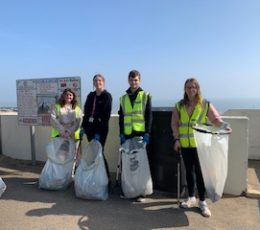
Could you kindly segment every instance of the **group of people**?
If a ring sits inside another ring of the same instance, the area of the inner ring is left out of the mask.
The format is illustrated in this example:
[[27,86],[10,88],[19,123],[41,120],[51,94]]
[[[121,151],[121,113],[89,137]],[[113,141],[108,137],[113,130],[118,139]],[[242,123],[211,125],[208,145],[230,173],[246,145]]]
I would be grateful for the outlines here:
[[[184,98],[177,102],[172,112],[171,126],[174,139],[173,147],[174,151],[182,154],[186,172],[186,178],[189,198],[181,203],[181,207],[186,208],[190,208],[197,205],[197,201],[195,195],[195,183],[197,187],[199,200],[199,207],[203,216],[208,217],[212,215],[205,200],[205,196],[206,192],[197,152],[196,143],[193,134],[192,124],[200,123],[204,123],[208,120],[216,126],[227,129],[231,132],[231,128],[224,122],[214,106],[202,97],[198,80],[191,78],[186,80],[184,87]],[[105,79],[101,74],[97,74],[93,78],[94,91],[89,93],[86,99],[84,107],[84,112],[82,113],[75,94],[71,89],[65,89],[51,114],[51,121],[52,129],[51,134],[52,138],[60,136],[66,138],[73,138],[78,141],[82,135],[86,134],[88,141],[94,140],[100,142],[103,148],[103,153],[107,174],[110,182],[109,167],[104,153],[104,149],[108,133],[110,116],[112,105],[112,96],[105,88]],[[129,87],[124,95],[120,97],[119,121],[120,137],[119,135],[121,145],[128,139],[141,136],[146,144],[149,144],[151,132],[152,120],[152,110],[151,95],[140,87],[141,77],[140,71],[133,70],[129,72],[128,79]],[[138,197],[137,201],[144,201],[143,197]],[[123,193],[120,197],[124,197]]]

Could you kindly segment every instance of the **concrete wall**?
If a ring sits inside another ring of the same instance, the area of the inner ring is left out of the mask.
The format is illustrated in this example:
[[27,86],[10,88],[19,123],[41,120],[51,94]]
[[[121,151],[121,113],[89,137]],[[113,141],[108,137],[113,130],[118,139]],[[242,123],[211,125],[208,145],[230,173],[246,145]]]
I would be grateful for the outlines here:
[[[253,137],[249,133],[249,121],[247,117],[241,116],[227,116],[223,118],[232,125],[233,132],[230,136],[228,166],[228,176],[224,192],[228,194],[239,195],[246,190],[247,184],[247,167],[249,143],[249,137]],[[33,151],[31,147],[31,140],[30,127],[26,126],[17,126],[17,115],[15,114],[9,115],[1,114],[1,152],[5,155],[17,159],[31,160]],[[109,126],[110,128],[105,149],[105,154],[107,158],[109,166],[111,172],[116,172],[117,167],[119,144],[119,138],[118,115],[112,115]],[[35,160],[44,161],[46,160],[45,146],[50,140],[49,136],[50,132],[50,127],[40,127],[36,126],[34,139],[35,143]],[[87,142],[85,137],[82,144],[84,146]],[[260,131],[253,134],[259,136]],[[252,130],[257,131],[257,128]],[[254,116],[250,113],[253,118]]]
[[249,159],[255,159],[260,160],[260,110],[258,109],[231,109],[233,110],[229,110],[224,113],[224,116],[244,116],[249,118]]
[[232,117],[224,116],[223,119],[231,125],[232,129],[232,133],[229,137],[228,165],[228,171],[227,178],[224,190],[224,194],[240,195],[244,191],[246,191],[247,185],[247,175],[248,161],[249,139],[248,141],[249,133],[249,119],[246,117]]
[[[1,133],[2,153],[7,156],[17,159],[27,160],[31,160],[34,150],[31,145],[31,126],[18,126],[17,117],[16,113],[11,115],[1,115]],[[35,156],[36,160],[41,161],[45,161],[46,159],[45,147],[49,140],[50,129],[49,127],[45,127],[35,126]]]
[[[35,126],[35,150],[31,144],[31,126],[18,126],[17,119],[17,114],[1,114],[0,119],[1,117],[1,150],[4,155],[17,159],[28,160],[32,160],[32,154],[35,154],[35,159],[38,161],[46,161],[47,159],[45,147],[50,140],[50,127]],[[119,139],[118,116],[116,115],[112,115],[109,126],[110,128],[105,149],[105,153],[107,157],[110,167],[110,171],[115,172],[116,170],[118,154],[119,144]],[[86,136],[84,136],[82,143],[83,146],[87,144]]]
[[4,155],[17,159],[24,159],[26,160],[31,159],[31,154],[30,156],[31,151],[30,146],[30,128],[28,127],[19,127],[17,123],[17,115],[13,114],[14,115],[1,115],[1,150]]

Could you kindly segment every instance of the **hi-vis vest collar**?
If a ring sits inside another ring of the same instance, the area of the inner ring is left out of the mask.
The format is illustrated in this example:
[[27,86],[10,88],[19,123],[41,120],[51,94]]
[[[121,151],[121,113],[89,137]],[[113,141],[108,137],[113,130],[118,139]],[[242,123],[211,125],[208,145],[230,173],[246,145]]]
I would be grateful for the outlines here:
[[[51,130],[51,137],[54,138],[58,136],[59,135],[59,131],[56,128],[52,127]],[[77,129],[74,133],[74,138],[75,140],[79,140],[80,138],[80,129]],[[76,106],[75,110],[76,114],[76,117],[80,117],[81,115],[81,110],[79,106]],[[61,108],[60,104],[56,104],[55,107],[56,112],[59,116]]]
[[139,91],[135,100],[133,106],[132,105],[128,94],[123,95],[120,99],[120,104],[123,111],[124,117],[124,135],[128,135],[132,134],[132,131],[136,131],[145,132],[145,110],[149,93],[148,93],[144,91]]
[[181,105],[179,101],[176,105],[176,108],[179,113],[179,132],[180,144],[182,148],[189,147],[196,147],[196,142],[194,138],[194,133],[192,127],[193,125],[200,124],[205,124],[207,119],[207,114],[209,106],[209,102],[205,100],[203,100],[202,105],[198,104],[195,107],[193,112],[191,116],[190,117],[188,113],[185,105]]

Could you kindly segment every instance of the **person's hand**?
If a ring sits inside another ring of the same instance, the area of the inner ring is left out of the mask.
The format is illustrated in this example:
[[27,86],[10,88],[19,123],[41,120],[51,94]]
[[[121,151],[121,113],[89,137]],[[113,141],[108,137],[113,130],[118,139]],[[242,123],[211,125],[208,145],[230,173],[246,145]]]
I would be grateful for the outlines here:
[[229,134],[230,133],[232,132],[232,128],[231,128],[229,123],[225,122],[223,122],[220,127],[220,129],[226,130]]
[[97,134],[95,134],[93,139],[95,140],[93,141],[99,141],[100,139],[100,135],[96,133]]
[[125,143],[126,140],[124,135],[122,134],[120,134],[120,143],[121,145]]
[[150,140],[150,135],[147,133],[145,133],[143,137],[143,142],[146,142],[144,143],[149,144]]
[[180,149],[180,144],[179,139],[176,139],[174,142],[173,148],[176,153],[179,153]]
[[60,137],[65,138],[65,131],[61,131],[59,134]]
[[59,134],[61,135],[60,136],[63,138],[68,139],[70,137],[70,133],[69,130],[65,130]]
[[226,130],[229,134],[232,133],[232,128],[231,127],[227,127]]
[[80,130],[79,137],[81,141],[83,137],[85,133],[85,132],[83,128],[81,128]]

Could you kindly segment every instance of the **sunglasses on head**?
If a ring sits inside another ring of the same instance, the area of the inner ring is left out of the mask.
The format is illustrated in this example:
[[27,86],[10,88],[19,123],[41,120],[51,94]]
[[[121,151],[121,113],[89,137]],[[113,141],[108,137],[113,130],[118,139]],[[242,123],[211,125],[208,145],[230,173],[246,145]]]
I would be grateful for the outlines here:
[[66,89],[65,88],[63,92],[65,93],[66,92],[73,92],[72,89],[68,88],[67,88]]

